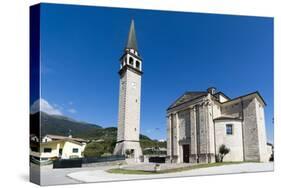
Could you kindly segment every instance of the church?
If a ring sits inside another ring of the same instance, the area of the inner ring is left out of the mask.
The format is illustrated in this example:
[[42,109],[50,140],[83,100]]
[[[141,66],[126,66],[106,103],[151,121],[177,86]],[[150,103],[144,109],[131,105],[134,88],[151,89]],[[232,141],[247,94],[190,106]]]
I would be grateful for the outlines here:
[[[167,162],[178,163],[209,163],[216,162],[219,154],[220,147],[224,145],[229,149],[229,153],[224,157],[223,161],[248,161],[267,162],[269,159],[267,149],[267,145],[264,112],[265,102],[258,91],[241,96],[232,99],[222,92],[217,92],[215,87],[211,87],[204,91],[189,91],[185,93],[169,106],[166,112],[167,124]],[[141,83],[143,71],[142,60],[138,51],[134,21],[132,19],[129,31],[127,43],[124,49],[123,54],[119,60],[120,65],[119,74],[120,78],[119,93],[118,127],[116,145],[114,151],[114,155],[124,155],[140,163],[143,155],[139,140],[140,130]]]
[[216,88],[212,87],[204,91],[189,91],[185,93],[169,106],[166,112],[167,124],[167,161],[174,163],[211,163],[216,162],[216,156],[218,156],[220,146],[224,145],[231,150],[225,156],[223,161],[247,161],[266,162],[269,160],[267,152],[267,146],[264,110],[266,103],[258,91],[234,98],[230,98],[222,92],[216,92]]

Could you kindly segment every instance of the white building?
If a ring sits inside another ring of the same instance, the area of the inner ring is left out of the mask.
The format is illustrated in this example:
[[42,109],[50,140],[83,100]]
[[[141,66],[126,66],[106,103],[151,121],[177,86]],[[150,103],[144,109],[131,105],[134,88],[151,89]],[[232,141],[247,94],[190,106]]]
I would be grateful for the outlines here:
[[167,151],[168,159],[172,162],[183,163],[181,162],[200,163],[215,162],[215,157],[219,152],[219,147],[224,144],[231,151],[225,156],[224,161],[256,161],[265,162],[269,160],[266,141],[266,134],[264,112],[265,102],[259,92],[255,92],[232,99],[231,99],[221,92],[215,92],[215,88],[210,88],[206,91],[192,92],[186,92],[173,103],[167,110]]
[[142,66],[142,60],[138,52],[135,30],[134,21],[132,20],[129,33],[128,40],[127,44],[125,48],[124,53],[120,59],[120,68],[119,72],[120,78],[119,108],[118,117],[118,124],[117,143],[114,150],[114,155],[123,155],[129,153],[134,158],[136,162],[139,161],[142,152],[139,141],[140,127],[140,120],[141,88]]
[[83,153],[86,146],[87,142],[86,140],[80,138],[76,138],[54,135],[47,135],[42,138],[42,142],[40,144],[40,148],[39,146],[36,152],[36,148],[32,148],[30,152],[31,152],[30,155],[41,161],[60,158],[63,159],[75,158],[79,158],[83,157]]

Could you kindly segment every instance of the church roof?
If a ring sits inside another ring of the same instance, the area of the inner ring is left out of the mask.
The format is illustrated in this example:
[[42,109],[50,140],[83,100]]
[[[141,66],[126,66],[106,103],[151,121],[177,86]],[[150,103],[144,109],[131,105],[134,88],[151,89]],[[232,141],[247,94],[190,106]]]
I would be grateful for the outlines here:
[[216,98],[220,97],[218,96],[221,95],[225,97],[226,99],[231,100],[231,98],[226,95],[222,92],[221,91],[216,93],[212,96],[215,96]]
[[[267,105],[266,104],[264,100],[258,91],[256,91],[251,93],[237,97],[232,99],[227,96],[223,93],[221,91],[211,95],[222,105],[228,105],[241,100],[241,99],[245,99],[253,97],[256,97],[263,105]],[[186,92],[174,102],[169,106],[167,110],[169,110],[182,104],[185,103],[195,100],[208,95],[208,91],[192,91],[190,92]],[[218,96],[221,95],[225,96],[228,100],[222,103],[218,101]],[[225,117],[219,117],[222,118],[227,118]]]
[[236,120],[241,121],[242,119],[238,117],[226,116],[221,116],[213,119],[216,121],[217,120]]
[[46,134],[48,135],[44,135],[54,140],[60,140],[67,139],[79,142],[87,142],[87,140],[80,138],[69,137],[57,135]]
[[136,35],[134,23],[134,19],[133,21],[132,19],[129,32],[128,39],[127,43],[126,48],[133,49],[137,51],[138,50],[137,45]]
[[182,104],[193,100],[207,95],[209,93],[205,91],[194,91],[192,92],[186,92],[174,102],[168,107],[168,110]]
[[266,105],[266,103],[262,96],[261,95],[258,91],[257,91],[247,94],[237,97],[225,102],[221,103],[222,104],[227,104],[229,103],[238,101],[244,98],[254,97],[258,97],[256,98],[264,105]]

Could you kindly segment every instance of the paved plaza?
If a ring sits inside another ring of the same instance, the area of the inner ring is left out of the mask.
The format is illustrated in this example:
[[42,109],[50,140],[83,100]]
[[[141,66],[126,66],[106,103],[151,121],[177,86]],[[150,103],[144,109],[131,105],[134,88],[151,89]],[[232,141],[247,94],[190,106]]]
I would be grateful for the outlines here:
[[[108,173],[106,170],[119,167],[117,165],[109,166],[101,166],[82,168],[53,169],[52,166],[47,166],[41,167],[41,177],[39,177],[42,185],[72,184],[77,183],[100,182],[113,181],[136,180],[158,178],[180,177],[193,176],[205,175],[226,174],[238,173],[259,172],[263,172],[272,171],[274,168],[273,163],[242,163],[238,164],[234,164],[221,166],[196,169],[185,171],[171,173],[157,174],[142,174],[138,175],[132,174],[118,174]],[[123,167],[124,169],[145,170],[150,170],[154,168],[154,164],[139,164],[135,165],[126,165]],[[167,169],[185,167],[191,164],[161,164],[161,168]],[[37,168],[32,168],[33,172]]]
[[68,174],[67,176],[73,179],[77,180],[81,182],[98,182],[113,181],[132,180],[136,180],[156,178],[182,177],[191,176],[205,175],[226,174],[238,173],[257,172],[265,172],[273,170],[273,163],[242,163],[240,164],[226,165],[222,166],[203,168],[191,170],[172,173],[158,174],[146,174],[142,175],[128,174],[117,174],[109,173],[104,170],[87,170]]

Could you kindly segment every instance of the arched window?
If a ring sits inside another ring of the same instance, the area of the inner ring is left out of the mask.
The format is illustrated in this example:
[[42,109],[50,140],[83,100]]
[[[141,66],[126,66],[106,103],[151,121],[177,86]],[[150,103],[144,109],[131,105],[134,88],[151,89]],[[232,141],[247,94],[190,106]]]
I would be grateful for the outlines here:
[[133,58],[131,56],[129,59],[129,64],[132,65],[133,65]]
[[140,66],[140,62],[138,61],[136,61],[136,68],[138,68],[139,70]]

